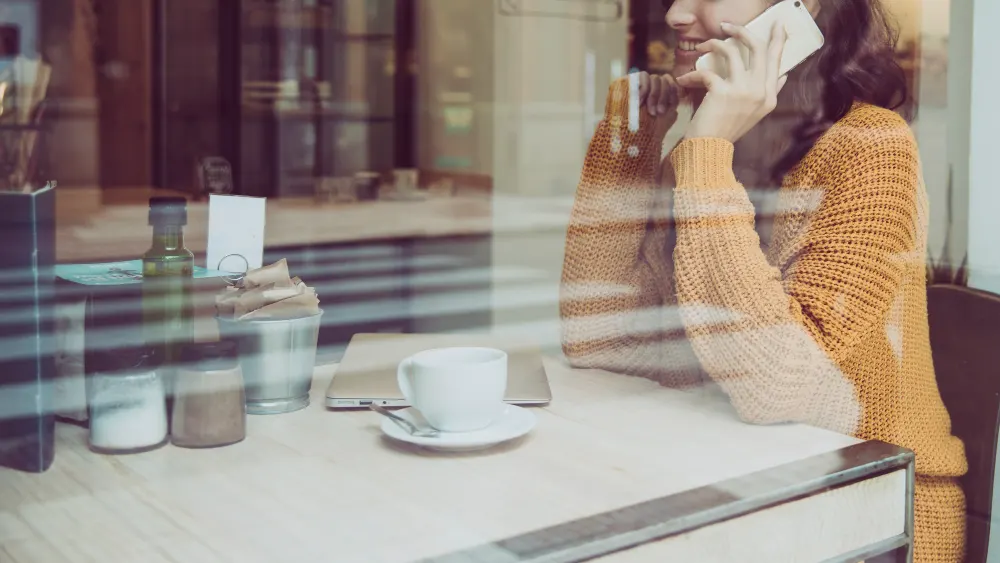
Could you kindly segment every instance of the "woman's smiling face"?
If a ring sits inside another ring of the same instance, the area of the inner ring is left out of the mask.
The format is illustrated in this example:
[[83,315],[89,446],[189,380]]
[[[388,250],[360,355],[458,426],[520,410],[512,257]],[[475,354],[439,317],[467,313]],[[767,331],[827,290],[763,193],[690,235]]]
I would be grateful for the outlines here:
[[713,38],[724,39],[728,37],[722,30],[720,24],[725,23],[746,25],[773,3],[767,0],[674,0],[667,11],[666,22],[678,35],[678,45],[675,51],[674,77],[682,76],[694,70],[695,62],[700,55],[694,48],[699,44]]

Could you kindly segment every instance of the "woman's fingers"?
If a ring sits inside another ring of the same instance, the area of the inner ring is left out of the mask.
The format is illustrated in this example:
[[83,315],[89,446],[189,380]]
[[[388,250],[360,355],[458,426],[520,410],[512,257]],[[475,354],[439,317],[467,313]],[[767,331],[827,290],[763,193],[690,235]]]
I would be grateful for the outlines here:
[[747,71],[746,65],[736,46],[718,39],[712,39],[697,46],[698,51],[704,53],[713,53],[726,59],[729,72],[729,78],[735,80],[740,80],[746,75]]
[[670,75],[664,75],[663,78],[666,88],[664,89],[666,94],[665,99],[666,108],[673,108],[679,105],[681,95],[680,88],[675,79]]
[[645,104],[650,88],[650,77],[645,71],[638,74],[639,91],[637,98],[639,107]]
[[682,95],[681,88],[670,75],[651,75],[647,72],[639,72],[630,75],[630,99],[629,103],[631,108],[644,108],[653,116],[666,114],[678,105]]
[[743,26],[727,23],[721,23],[721,30],[745,45],[749,52],[749,70],[754,73],[765,71],[767,62],[767,44],[757,36],[752,34]]
[[[787,37],[787,33],[784,27],[780,22],[776,22],[772,30],[769,44],[767,52],[767,79],[766,83],[769,89],[777,85],[780,76],[781,62],[783,51]],[[777,90],[774,91],[776,95]]]
[[677,87],[675,82],[670,75],[664,75],[660,77],[661,87],[660,96],[658,102],[657,109],[659,114],[664,114],[677,105],[676,98],[676,93]]
[[644,108],[653,116],[664,114],[674,107],[679,104],[680,94],[680,88],[670,75],[651,75],[646,72],[636,73],[634,84],[638,83],[638,92],[634,94],[632,100],[636,102],[637,107]]
[[710,91],[720,87],[724,84],[724,80],[714,72],[705,70],[700,70],[688,73],[678,78],[677,83],[682,87],[686,89],[693,88],[702,88]]
[[647,100],[648,112],[653,116],[657,115],[660,102],[660,98],[663,88],[659,77],[650,77],[649,84],[650,82],[649,94]]

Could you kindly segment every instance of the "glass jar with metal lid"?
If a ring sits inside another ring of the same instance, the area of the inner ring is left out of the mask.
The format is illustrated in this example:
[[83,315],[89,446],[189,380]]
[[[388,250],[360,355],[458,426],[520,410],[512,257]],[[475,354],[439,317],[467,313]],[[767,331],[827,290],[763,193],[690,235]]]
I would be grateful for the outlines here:
[[172,418],[171,441],[175,446],[193,448],[204,448],[228,445],[244,440],[246,431],[246,406],[244,385],[235,342],[228,340],[215,342],[188,343],[180,349],[180,364],[175,374]]
[[91,374],[87,382],[89,417],[89,445],[92,450],[101,453],[135,453],[155,449],[167,444],[168,430],[165,387],[159,370],[163,361],[156,348],[142,345],[135,345],[99,351],[89,355],[92,359]]

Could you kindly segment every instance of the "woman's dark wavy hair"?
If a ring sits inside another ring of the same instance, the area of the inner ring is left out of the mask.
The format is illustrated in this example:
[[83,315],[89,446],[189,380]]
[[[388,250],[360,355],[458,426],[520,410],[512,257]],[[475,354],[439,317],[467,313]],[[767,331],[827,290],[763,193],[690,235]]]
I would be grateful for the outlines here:
[[[756,162],[757,169],[764,163],[770,172],[768,180],[779,185],[784,177],[811,149],[819,138],[836,122],[845,116],[855,102],[862,102],[897,111],[908,120],[912,118],[906,77],[895,56],[898,33],[889,17],[882,0],[819,0],[821,9],[815,20],[826,39],[824,47],[789,74],[788,82],[779,97],[778,109],[774,114],[794,115],[792,119],[781,117],[785,124],[773,128],[764,123],[762,128],[771,136],[783,129],[786,140],[778,153],[765,157],[766,163]],[[664,7],[669,9],[674,0],[663,0]]]

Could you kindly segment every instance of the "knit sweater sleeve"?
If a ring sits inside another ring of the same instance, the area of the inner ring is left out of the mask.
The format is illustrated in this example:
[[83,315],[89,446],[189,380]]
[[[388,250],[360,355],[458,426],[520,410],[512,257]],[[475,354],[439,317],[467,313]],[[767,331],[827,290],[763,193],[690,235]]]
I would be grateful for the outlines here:
[[876,127],[849,126],[830,131],[829,154],[824,154],[823,186],[816,186],[815,208],[809,212],[804,245],[779,268],[770,265],[760,248],[754,225],[754,208],[732,171],[733,145],[721,139],[685,139],[670,155],[678,178],[673,202],[678,235],[674,258],[678,299],[687,334],[703,367],[724,389],[743,418],[755,423],[804,422],[852,434],[861,416],[854,384],[838,367],[862,338],[892,329],[885,324],[900,290],[908,261],[924,259],[916,249],[920,225],[919,172],[916,144],[902,121]]
[[664,222],[671,209],[661,198],[663,192],[658,186],[661,146],[669,120],[655,119],[645,111],[634,112],[630,126],[629,107],[630,87],[627,78],[615,81],[610,87],[604,115],[589,145],[568,226],[560,292],[560,305],[563,352],[574,367],[605,369],[639,375],[653,375],[661,365],[662,317],[665,296],[669,294],[670,265],[661,252],[666,229]]

